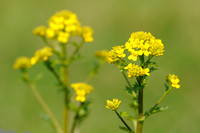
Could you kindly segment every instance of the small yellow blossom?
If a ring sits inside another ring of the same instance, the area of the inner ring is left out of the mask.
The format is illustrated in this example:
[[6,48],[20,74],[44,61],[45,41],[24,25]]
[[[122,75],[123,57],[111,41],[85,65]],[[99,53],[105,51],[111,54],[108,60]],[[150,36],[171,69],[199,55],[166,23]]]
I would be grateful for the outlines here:
[[113,101],[107,100],[107,105],[105,107],[108,109],[112,109],[110,110],[115,111],[117,108],[118,110],[118,108],[121,103],[122,102],[117,99],[113,99]]
[[135,49],[130,49],[131,55],[129,56],[128,57],[129,60],[137,61],[138,53],[139,55],[138,51],[133,50]]
[[38,27],[33,30],[33,34],[39,36],[44,36],[45,35],[46,27],[44,26],[40,26]]
[[166,81],[171,83],[171,86],[178,89],[179,87],[180,89],[180,84],[179,86],[180,81],[178,77],[177,76],[173,74],[174,75],[168,74],[170,75],[167,75]]
[[112,47],[114,48],[108,52],[107,59],[108,63],[112,64],[116,63],[116,62],[121,60],[122,59],[127,55],[125,53],[124,55],[124,50],[123,46],[114,46],[116,47]]
[[53,38],[55,35],[55,31],[53,29],[49,28],[47,29],[46,30],[46,37],[49,38]]
[[86,26],[82,28],[82,35],[84,39],[85,42],[92,42],[93,40],[93,36],[92,38],[93,32],[93,30],[88,26]]
[[64,32],[59,32],[58,37],[58,41],[62,42],[63,43],[67,43],[68,42],[69,34],[70,33]]
[[85,102],[86,98],[85,96],[90,93],[93,89],[93,87],[92,86],[85,83],[79,82],[80,83],[75,83],[71,84],[71,87],[74,88],[74,89],[76,93],[76,99],[75,97],[76,101]]
[[128,71],[128,76],[129,78],[134,77],[142,76],[145,75],[149,76],[150,75],[149,72],[149,68],[142,69],[144,68],[140,67],[137,65],[131,63],[127,65],[124,69],[127,69]]
[[20,57],[18,58],[17,58],[13,66],[14,69],[24,69],[32,67],[31,66],[30,59],[26,57]]
[[40,61],[44,60],[45,61],[51,56],[53,55],[52,48],[48,47],[43,47],[45,48],[40,49],[35,52],[35,54],[31,59],[31,64],[33,65]]

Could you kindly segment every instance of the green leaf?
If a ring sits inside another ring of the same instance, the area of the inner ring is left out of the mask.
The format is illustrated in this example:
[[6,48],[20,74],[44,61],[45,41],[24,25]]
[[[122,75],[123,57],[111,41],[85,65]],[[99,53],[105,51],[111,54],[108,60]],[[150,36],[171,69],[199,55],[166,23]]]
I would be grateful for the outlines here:
[[126,113],[128,112],[121,112],[120,115],[121,117],[130,116]]
[[141,88],[143,87],[141,86],[140,86],[136,81],[133,87],[133,90],[136,94],[140,89]]
[[156,107],[152,112],[152,114],[165,111],[168,109],[168,105],[167,107]]
[[128,128],[123,126],[119,126],[120,129],[127,132],[130,132]]
[[137,109],[138,105],[137,101],[134,99],[134,100],[131,104],[130,102],[130,107],[134,109]]
[[74,105],[75,104],[70,103],[69,102],[68,107],[69,109],[75,112],[79,109]]
[[132,89],[130,87],[126,86],[126,91],[130,94],[132,95]]
[[149,73],[150,73],[155,70],[158,70],[158,68],[154,67],[150,67],[149,70],[150,70]]
[[137,120],[136,119],[136,118],[132,116],[128,116],[127,119],[133,121]]
[[169,88],[169,85],[166,83],[164,84],[165,86],[166,92]]

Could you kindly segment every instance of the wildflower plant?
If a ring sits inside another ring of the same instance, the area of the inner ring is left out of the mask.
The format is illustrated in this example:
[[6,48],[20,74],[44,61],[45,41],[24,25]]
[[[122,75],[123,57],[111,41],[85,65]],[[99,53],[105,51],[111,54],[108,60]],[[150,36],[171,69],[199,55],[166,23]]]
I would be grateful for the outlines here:
[[[180,81],[178,77],[175,75],[168,74],[166,78],[165,91],[163,95],[150,109],[144,112],[143,107],[143,92],[146,86],[147,86],[146,81],[154,70],[157,70],[157,63],[152,59],[163,55],[164,51],[164,46],[161,40],[154,37],[151,33],[147,32],[139,31],[141,32],[136,32],[132,33],[128,41],[124,45],[118,46],[113,47],[113,49],[104,53],[105,56],[108,63],[117,65],[121,72],[127,83],[126,90],[131,97],[131,102],[130,107],[137,111],[132,116],[125,112],[118,113],[117,109],[118,109],[120,105],[123,101],[117,99],[113,99],[113,101],[107,100],[106,108],[111,110],[115,112],[124,125],[119,128],[130,133],[142,133],[143,125],[144,121],[150,116],[155,113],[162,112],[160,111],[165,111],[168,107],[161,107],[160,104],[169,92],[174,88],[179,89],[180,85],[179,86]],[[133,127],[129,126],[124,119],[125,118],[133,122]]]
[[[48,26],[39,26],[33,30],[33,34],[40,37],[44,41],[45,45],[44,47],[36,51],[34,55],[30,58],[26,57],[19,57],[16,61],[14,65],[14,69],[20,70],[23,81],[27,84],[32,91],[35,97],[43,108],[47,114],[56,130],[57,133],[68,133],[70,129],[69,125],[72,125],[70,133],[74,133],[76,128],[84,118],[86,118],[88,114],[88,108],[90,101],[86,98],[89,93],[93,91],[93,87],[88,84],[95,75],[98,68],[95,67],[91,72],[86,80],[82,82],[72,83],[70,86],[69,80],[69,76],[68,74],[70,65],[76,60],[80,59],[80,50],[85,43],[93,41],[93,30],[88,26],[81,26],[76,14],[66,10],[64,10],[54,14],[48,21]],[[63,128],[59,124],[54,115],[38,91],[35,84],[30,77],[28,73],[29,69],[33,67],[39,63],[43,63],[44,66],[53,74],[59,85],[60,89],[64,93],[65,97]],[[74,118],[71,124],[68,123],[69,119],[69,110],[74,111]],[[74,52],[73,49],[68,49],[74,47]],[[72,53],[67,52],[69,51],[73,51]]]

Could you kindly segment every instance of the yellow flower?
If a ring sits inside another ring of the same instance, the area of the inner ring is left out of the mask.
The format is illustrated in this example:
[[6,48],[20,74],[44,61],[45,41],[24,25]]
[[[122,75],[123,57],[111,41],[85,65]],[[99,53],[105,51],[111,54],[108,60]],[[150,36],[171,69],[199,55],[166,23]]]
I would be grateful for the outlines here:
[[53,29],[49,28],[47,29],[46,30],[46,37],[49,38],[53,38],[55,35],[55,31]]
[[82,29],[82,35],[84,39],[85,42],[92,42],[93,40],[93,36],[92,38],[93,33],[93,29],[92,31],[91,27],[87,26],[84,26]]
[[179,86],[180,81],[178,77],[177,76],[173,74],[174,75],[168,74],[170,75],[167,75],[166,81],[171,83],[171,86],[178,89],[179,87],[180,89],[180,84]]
[[31,66],[30,59],[26,57],[20,57],[18,58],[17,58],[13,66],[14,69],[24,69],[32,67]]
[[149,76],[150,75],[149,72],[149,68],[144,69],[141,67],[140,67],[137,65],[130,63],[123,69],[127,69],[128,71],[128,76],[129,78],[141,76],[145,75]]
[[62,42],[63,43],[67,43],[68,42],[69,34],[70,33],[64,32],[59,32],[58,37],[58,41]]
[[116,46],[114,47],[113,48],[113,49],[109,51],[107,55],[107,59],[108,63],[113,64],[117,62],[118,61],[122,61],[119,59],[123,59],[126,55],[124,54],[124,50],[123,46]]
[[45,61],[51,56],[53,55],[52,50],[53,49],[49,47],[45,47],[41,49],[40,49],[35,52],[35,54],[31,59],[31,64],[33,65],[40,61],[44,60]]
[[118,108],[121,103],[122,102],[117,99],[113,99],[113,101],[107,100],[107,105],[105,107],[108,109],[112,109],[110,110],[115,111],[117,108],[118,110]]
[[45,35],[46,27],[44,26],[40,26],[38,27],[33,30],[33,34],[39,36],[44,36]]
[[128,57],[129,60],[137,61],[137,57],[139,53],[138,52],[138,51],[133,50],[135,49],[130,49],[131,55],[129,56]]
[[[138,51],[138,55],[140,55],[140,56],[144,54],[146,56],[152,55],[159,56],[163,55],[164,50],[162,49],[164,49],[164,45],[162,43],[160,39],[157,39],[149,33],[141,31],[137,32],[135,32],[131,34],[131,36],[128,41],[125,45],[125,49],[128,49],[129,52],[134,51],[132,50]],[[128,57],[135,60],[136,60],[136,57],[131,53],[132,56]]]
[[86,99],[85,96],[90,93],[93,89],[93,87],[92,86],[85,83],[79,82],[80,83],[75,83],[71,84],[71,87],[74,88],[74,89],[76,93],[76,99],[75,97],[76,101],[85,102]]

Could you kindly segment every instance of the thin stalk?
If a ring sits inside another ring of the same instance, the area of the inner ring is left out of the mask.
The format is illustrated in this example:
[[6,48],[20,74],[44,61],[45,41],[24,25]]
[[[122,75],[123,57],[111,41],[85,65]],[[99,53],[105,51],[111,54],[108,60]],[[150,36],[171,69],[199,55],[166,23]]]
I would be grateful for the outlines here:
[[125,79],[130,88],[133,89],[133,86],[132,88],[131,84],[123,70],[121,72]]
[[58,133],[63,133],[62,129],[56,119],[52,112],[44,100],[40,94],[37,90],[34,84],[31,83],[33,82],[31,82],[27,73],[23,73],[23,76],[24,80],[29,87],[33,93],[35,97],[38,101],[42,107],[49,117],[57,132]]
[[77,110],[75,115],[73,121],[71,129],[71,133],[74,133],[77,126],[78,120],[77,122],[78,118],[78,114],[81,108],[84,103],[81,103],[78,108],[78,110]]
[[63,84],[66,86],[65,91],[65,99],[64,114],[64,133],[68,133],[68,114],[69,116],[68,107],[69,99],[68,94],[69,90],[68,89],[68,66],[66,64],[67,57],[67,53],[66,44],[61,44],[62,46],[62,65],[61,72]]
[[80,49],[83,45],[84,43],[84,39],[82,39],[81,43],[77,46],[75,50],[69,58],[67,62],[67,66],[68,65],[73,61],[74,56],[78,53]]
[[152,112],[163,100],[169,93],[171,91],[172,87],[171,87],[166,91],[165,92],[162,97],[158,100],[154,106],[150,109],[145,117],[146,119],[149,115],[147,114],[151,113],[152,113]]
[[119,114],[116,109],[115,112],[124,125],[125,125],[130,132],[134,132],[133,131],[123,119]]

